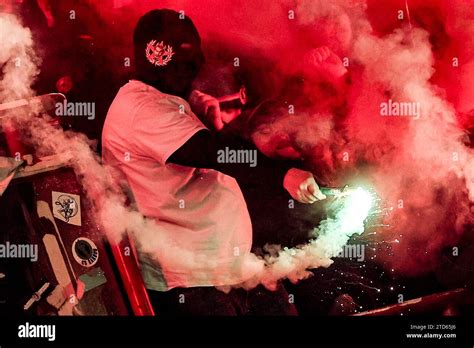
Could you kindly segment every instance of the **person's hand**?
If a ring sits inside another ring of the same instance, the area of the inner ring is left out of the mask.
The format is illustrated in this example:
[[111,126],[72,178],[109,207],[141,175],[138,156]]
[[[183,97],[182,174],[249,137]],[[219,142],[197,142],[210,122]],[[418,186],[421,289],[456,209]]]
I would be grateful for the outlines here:
[[190,105],[194,113],[196,113],[207,126],[212,127],[217,131],[221,130],[224,126],[220,109],[219,103],[217,99],[198,90],[193,90],[190,95],[189,100]]
[[337,55],[330,49],[326,46],[322,46],[311,50],[304,56],[305,66],[310,67],[313,71],[313,72],[326,79],[330,81],[336,80],[342,77],[347,71],[338,55]]
[[296,200],[301,203],[314,203],[317,201],[325,199],[326,197],[320,190],[312,174],[312,173],[303,170],[292,168],[286,173],[283,184],[285,189],[288,191],[292,198]]

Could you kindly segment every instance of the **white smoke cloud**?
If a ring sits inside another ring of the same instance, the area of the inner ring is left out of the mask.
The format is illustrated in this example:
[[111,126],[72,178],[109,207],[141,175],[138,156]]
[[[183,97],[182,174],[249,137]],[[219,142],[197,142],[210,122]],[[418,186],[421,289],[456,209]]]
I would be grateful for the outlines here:
[[[384,37],[379,37],[367,32],[359,32],[354,44],[353,59],[364,66],[357,87],[368,92],[353,98],[348,123],[352,150],[367,158],[372,149],[381,150],[377,158],[371,158],[374,166],[369,175],[384,197],[390,198],[393,202],[402,201],[402,206],[395,214],[391,231],[386,232],[386,238],[403,235],[395,249],[395,257],[385,259],[389,264],[409,274],[432,270],[442,247],[456,243],[467,224],[472,224],[469,200],[474,202],[474,152],[462,143],[464,133],[458,124],[454,107],[446,101],[444,91],[430,82],[433,72],[434,59],[427,31],[415,27],[413,30],[399,29]],[[389,120],[380,116],[379,103],[387,100],[387,91],[391,98],[400,102],[419,102],[421,113],[419,118],[411,117]]]
[[38,73],[37,67],[39,60],[35,55],[32,48],[33,45],[31,33],[28,29],[21,26],[18,20],[14,15],[3,14],[0,18],[1,38],[2,49],[0,51],[0,62],[4,74],[0,82],[0,100],[19,99],[25,96],[31,96],[32,92],[30,88],[31,81]]

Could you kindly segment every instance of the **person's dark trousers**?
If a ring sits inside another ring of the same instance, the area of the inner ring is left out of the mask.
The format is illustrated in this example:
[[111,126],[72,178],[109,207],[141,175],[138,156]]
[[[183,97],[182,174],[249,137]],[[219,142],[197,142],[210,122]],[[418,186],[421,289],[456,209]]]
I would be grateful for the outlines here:
[[178,288],[163,292],[148,290],[149,296],[157,316],[198,316],[202,315],[206,316],[211,315],[231,316],[244,315],[274,315],[278,316],[297,315],[296,308],[292,302],[292,297],[287,292],[284,287],[280,284],[275,291],[268,290],[262,286],[259,286],[254,289],[247,291],[243,289],[232,289],[229,293],[225,293],[212,287]]

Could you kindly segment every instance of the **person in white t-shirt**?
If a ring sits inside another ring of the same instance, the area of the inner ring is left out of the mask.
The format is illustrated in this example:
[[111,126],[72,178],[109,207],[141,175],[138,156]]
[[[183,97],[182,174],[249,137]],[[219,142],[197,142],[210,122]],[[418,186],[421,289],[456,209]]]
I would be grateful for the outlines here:
[[[117,169],[129,187],[139,211],[146,216],[155,219],[160,230],[177,245],[206,262],[184,267],[167,264],[165,260],[159,262],[140,252],[140,261],[144,280],[154,305],[158,306],[158,313],[181,311],[182,294],[194,299],[192,305],[185,310],[193,314],[237,314],[252,310],[236,310],[231,303],[250,295],[240,290],[227,295],[215,289],[214,286],[235,285],[247,280],[248,276],[239,266],[242,260],[250,251],[252,240],[252,227],[245,200],[235,179],[227,174],[234,176],[248,169],[248,164],[226,163],[217,160],[218,150],[224,146],[216,133],[209,131],[195,115],[186,100],[189,96],[191,85],[204,61],[199,34],[190,19],[170,10],[153,10],[144,15],[138,22],[134,34],[136,77],[119,90],[107,113],[102,136],[102,154],[105,163]],[[192,105],[208,117],[217,129],[223,128],[213,109],[217,102],[211,97],[201,94]],[[295,310],[283,295],[275,302],[275,294],[258,289],[255,296],[261,302],[263,297],[274,303],[274,314],[295,314]],[[316,185],[297,193],[312,201],[318,199],[319,190]]]

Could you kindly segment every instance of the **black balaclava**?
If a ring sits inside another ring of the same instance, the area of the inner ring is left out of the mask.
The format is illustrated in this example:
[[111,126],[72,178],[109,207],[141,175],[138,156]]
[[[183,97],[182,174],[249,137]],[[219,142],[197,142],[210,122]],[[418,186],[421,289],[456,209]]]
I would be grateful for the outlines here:
[[136,69],[136,78],[152,86],[165,93],[187,98],[193,81],[196,77],[204,61],[199,34],[192,21],[186,16],[172,10],[164,9],[150,11],[141,17],[136,26],[134,33],[134,49]]

